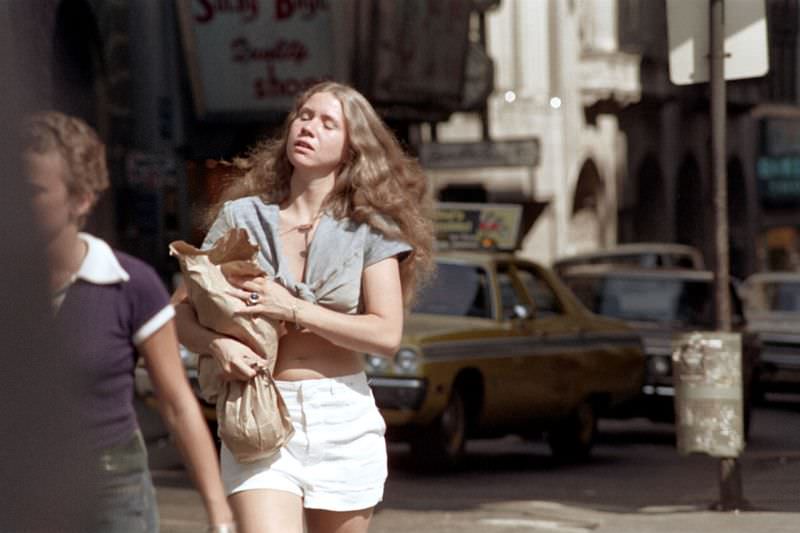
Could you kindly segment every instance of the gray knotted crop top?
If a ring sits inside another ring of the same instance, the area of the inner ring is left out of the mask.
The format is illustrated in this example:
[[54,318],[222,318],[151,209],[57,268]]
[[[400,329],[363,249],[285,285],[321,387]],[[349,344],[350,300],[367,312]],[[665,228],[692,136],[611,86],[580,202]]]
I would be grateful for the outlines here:
[[327,213],[322,213],[308,250],[305,280],[295,280],[283,258],[278,236],[279,216],[279,205],[266,203],[257,195],[226,202],[207,234],[202,247],[207,248],[228,231],[235,227],[247,229],[252,243],[259,245],[258,262],[264,271],[300,298],[337,311],[353,314],[360,310],[362,277],[363,269],[391,256],[408,254],[412,249],[406,242],[387,239],[379,232],[367,224],[360,224],[347,219],[335,219]]

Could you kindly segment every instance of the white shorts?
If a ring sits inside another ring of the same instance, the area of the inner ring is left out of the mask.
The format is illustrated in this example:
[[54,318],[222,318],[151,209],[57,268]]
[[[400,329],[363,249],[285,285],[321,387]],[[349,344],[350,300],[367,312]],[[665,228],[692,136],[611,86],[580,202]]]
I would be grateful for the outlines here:
[[272,458],[251,463],[239,463],[223,444],[221,452],[221,467],[223,480],[227,494],[248,490],[267,489],[287,491],[303,498],[305,508],[322,509],[336,511],[353,511],[372,507],[382,500],[384,484],[387,477],[387,459],[385,438],[385,423],[377,408],[364,372],[341,377],[294,381],[276,381],[291,416],[295,432],[289,442]]

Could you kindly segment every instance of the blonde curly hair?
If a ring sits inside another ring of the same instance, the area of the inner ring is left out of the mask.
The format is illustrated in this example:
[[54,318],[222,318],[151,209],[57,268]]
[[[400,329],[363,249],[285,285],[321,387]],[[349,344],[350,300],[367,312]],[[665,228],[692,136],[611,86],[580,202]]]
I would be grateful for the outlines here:
[[[109,186],[109,176],[107,167],[105,146],[94,129],[81,119],[55,111],[46,111],[33,114],[25,119],[23,131],[23,143],[25,152],[42,155],[56,152],[63,158],[68,170],[65,177],[66,186],[71,199],[89,196],[92,206],[96,203],[100,196]],[[87,217],[83,216],[78,221],[79,226],[84,226]]]
[[293,167],[287,156],[288,130],[306,101],[314,94],[323,92],[331,94],[342,104],[347,134],[347,154],[338,169],[334,187],[322,206],[336,218],[345,218],[368,224],[388,238],[406,241],[414,249],[399,265],[405,305],[411,305],[418,287],[433,273],[433,244],[432,203],[426,178],[416,160],[406,155],[398,141],[364,96],[351,87],[335,82],[323,82],[313,86],[298,97],[284,124],[281,135],[259,143],[244,156],[233,160],[234,171],[230,177],[228,186],[207,214],[206,223],[211,223],[225,201],[257,194],[270,203],[281,203],[288,198]]

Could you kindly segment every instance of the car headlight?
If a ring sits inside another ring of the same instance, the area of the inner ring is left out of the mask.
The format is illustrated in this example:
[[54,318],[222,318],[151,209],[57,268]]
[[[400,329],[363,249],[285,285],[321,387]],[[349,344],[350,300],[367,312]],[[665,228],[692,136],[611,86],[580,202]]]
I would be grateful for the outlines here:
[[419,362],[419,354],[415,350],[408,348],[401,348],[396,354],[394,358],[395,371],[399,373],[409,374],[416,373]]
[[671,361],[669,357],[665,356],[651,356],[648,363],[651,375],[658,376],[666,376],[671,374]]
[[390,360],[384,357],[376,355],[370,354],[365,354],[365,361],[368,373],[385,373],[388,369],[390,365]]

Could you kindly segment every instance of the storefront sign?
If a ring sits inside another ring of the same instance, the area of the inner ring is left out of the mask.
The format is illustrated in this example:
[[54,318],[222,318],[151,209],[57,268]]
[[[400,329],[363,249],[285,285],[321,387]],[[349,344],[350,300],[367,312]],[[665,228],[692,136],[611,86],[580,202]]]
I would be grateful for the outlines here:
[[333,26],[331,12],[331,0],[177,0],[186,60],[189,67],[196,111],[200,117],[218,114],[242,114],[255,112],[288,110],[295,95],[317,82],[332,78],[334,57]]
[[539,164],[539,142],[538,138],[525,139],[477,142],[447,143],[425,143],[420,146],[419,155],[420,162],[424,167],[434,169],[480,168],[519,166],[524,167],[533,167]]
[[756,169],[760,198],[767,203],[795,203],[800,202],[800,121],[796,119],[782,118],[769,118],[762,121],[762,155],[757,159]]
[[469,42],[468,35],[471,10],[470,3],[462,0],[376,0],[375,24],[372,37],[375,42],[371,98],[378,102],[428,103],[441,105],[443,100],[450,101],[454,107],[461,102],[465,71],[465,64]]
[[757,170],[759,189],[762,199],[775,201],[786,200],[800,200],[800,156],[766,156],[758,159]]

